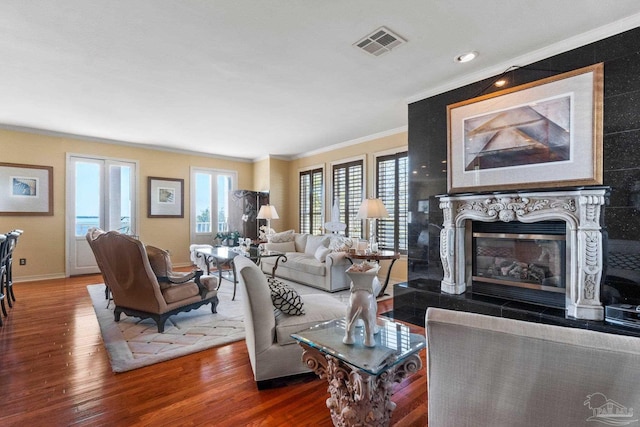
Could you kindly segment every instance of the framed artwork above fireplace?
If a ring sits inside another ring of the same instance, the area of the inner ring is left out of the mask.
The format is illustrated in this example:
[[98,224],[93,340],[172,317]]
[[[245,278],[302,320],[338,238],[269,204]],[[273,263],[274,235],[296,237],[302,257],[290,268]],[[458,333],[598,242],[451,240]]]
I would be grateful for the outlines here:
[[447,106],[448,132],[448,193],[593,185],[602,185],[603,63],[594,65],[453,104]]

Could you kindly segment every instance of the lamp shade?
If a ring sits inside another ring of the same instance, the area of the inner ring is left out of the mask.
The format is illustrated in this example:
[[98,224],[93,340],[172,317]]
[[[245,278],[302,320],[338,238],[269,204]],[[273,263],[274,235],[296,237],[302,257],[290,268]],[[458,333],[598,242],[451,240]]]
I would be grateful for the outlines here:
[[370,219],[385,218],[389,217],[389,213],[381,200],[376,198],[363,199],[355,219]]
[[260,208],[259,213],[258,211],[257,219],[279,219],[278,213],[273,205],[262,205]]

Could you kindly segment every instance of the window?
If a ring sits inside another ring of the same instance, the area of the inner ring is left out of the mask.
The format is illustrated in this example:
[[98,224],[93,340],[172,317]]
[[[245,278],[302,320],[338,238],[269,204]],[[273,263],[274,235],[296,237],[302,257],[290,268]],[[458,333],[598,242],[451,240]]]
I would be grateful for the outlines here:
[[389,219],[380,219],[376,221],[376,231],[380,249],[385,249],[407,254],[407,206],[408,158],[407,151],[395,154],[376,157],[376,196],[382,200],[390,215]]
[[323,207],[323,172],[322,168],[305,171],[300,173],[299,227],[300,233],[321,234],[323,227],[322,221]]
[[362,220],[355,219],[356,215],[364,197],[364,169],[362,160],[358,160],[333,166],[333,202],[337,199],[340,213],[340,222],[346,224],[345,235],[351,237],[356,237],[363,238],[363,233]]
[[209,169],[194,169],[192,171],[192,227],[191,234],[193,243],[209,243],[219,231],[228,231],[229,199],[230,192],[235,188],[236,176],[234,172],[221,171]]

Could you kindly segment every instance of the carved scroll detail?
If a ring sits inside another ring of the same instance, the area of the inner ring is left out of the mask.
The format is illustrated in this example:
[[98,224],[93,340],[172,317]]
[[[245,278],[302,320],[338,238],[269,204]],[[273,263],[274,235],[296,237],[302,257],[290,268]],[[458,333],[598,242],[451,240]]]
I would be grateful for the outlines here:
[[561,210],[574,213],[576,210],[575,200],[569,198],[549,199],[542,199],[526,197],[496,197],[487,199],[480,201],[471,201],[461,203],[457,211],[459,213],[466,211],[471,211],[485,216],[490,219],[496,218],[504,222],[510,222],[521,218],[531,213],[548,210]]
[[304,349],[303,354],[303,362],[322,378],[326,378],[328,382],[328,390],[330,397],[326,400],[326,404],[330,411],[334,426],[342,427],[353,426],[389,426],[392,412],[397,405],[390,400],[393,383],[402,381],[406,376],[419,370],[422,366],[422,361],[417,354],[412,355],[396,366],[389,369],[377,376],[370,375],[356,368],[349,365],[330,355],[325,355],[316,349],[300,343]]

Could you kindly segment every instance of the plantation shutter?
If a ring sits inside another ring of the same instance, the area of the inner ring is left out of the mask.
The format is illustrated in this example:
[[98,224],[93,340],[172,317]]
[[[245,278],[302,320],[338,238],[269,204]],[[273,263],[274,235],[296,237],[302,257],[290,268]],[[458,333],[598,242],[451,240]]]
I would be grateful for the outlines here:
[[302,172],[300,174],[299,226],[300,233],[318,234],[322,233],[323,179],[323,170],[320,168]]
[[338,200],[338,204],[340,212],[340,222],[345,223],[346,227],[344,233],[346,236],[363,238],[363,232],[362,221],[355,218],[364,195],[363,186],[364,181],[363,172],[363,160],[359,160],[333,166],[333,194],[334,200]]
[[376,159],[376,197],[382,200],[389,213],[390,217],[385,219],[376,220],[376,233],[378,237],[379,248],[402,253],[407,253],[407,204],[408,160],[407,151],[386,156],[381,156]]

